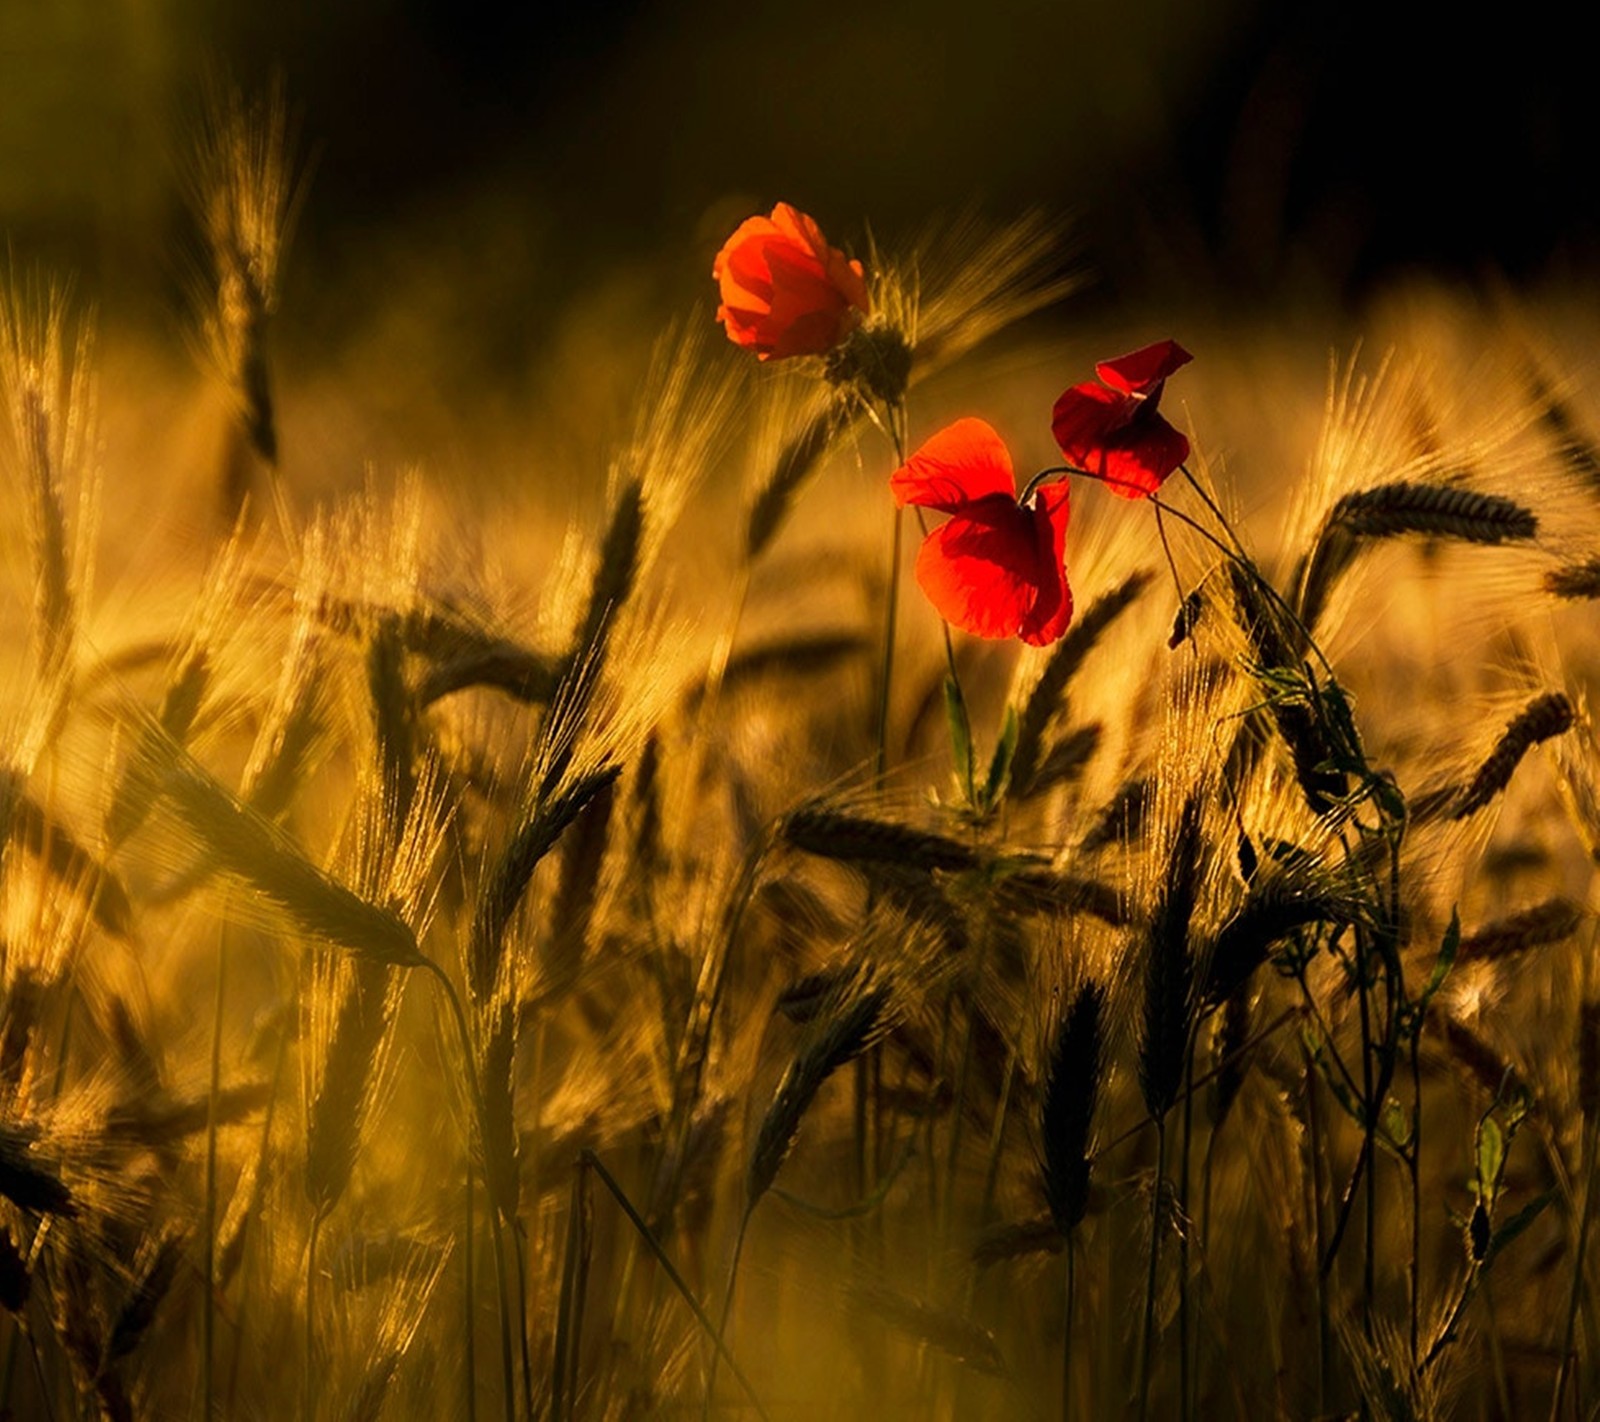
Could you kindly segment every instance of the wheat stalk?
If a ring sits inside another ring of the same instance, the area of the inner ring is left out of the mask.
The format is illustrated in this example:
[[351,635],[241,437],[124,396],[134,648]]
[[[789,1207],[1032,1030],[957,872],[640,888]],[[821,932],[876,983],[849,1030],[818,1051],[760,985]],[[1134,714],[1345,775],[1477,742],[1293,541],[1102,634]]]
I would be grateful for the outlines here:
[[771,1186],[797,1137],[802,1120],[826,1080],[867,1048],[882,1031],[891,996],[888,983],[856,977],[838,991],[833,1001],[819,1011],[808,1039],[787,1068],[759,1125],[746,1174],[746,1211],[752,1211]]
[[1045,1193],[1054,1225],[1061,1235],[1069,1238],[1083,1217],[1088,1205],[1092,1130],[1099,1099],[1105,1063],[1105,991],[1099,984],[1089,980],[1079,987],[1056,1032],[1047,1063],[1041,1103],[1040,1128]]
[[816,856],[857,865],[903,865],[926,871],[961,872],[975,868],[979,862],[978,852],[969,845],[947,837],[895,823],[815,805],[791,811],[780,823],[779,836],[796,848]]
[[1555,597],[1567,600],[1593,600],[1600,597],[1600,557],[1591,557],[1579,563],[1567,565],[1547,571],[1543,578],[1543,585],[1546,591]]
[[1077,618],[1051,654],[1022,705],[1017,724],[1017,739],[1012,761],[1012,782],[1025,794],[1032,786],[1039,766],[1046,730],[1061,708],[1064,692],[1084,661],[1112,625],[1139,599],[1154,577],[1147,570],[1137,570],[1097,598]]
[[1343,495],[1330,509],[1297,578],[1300,617],[1308,627],[1317,624],[1334,586],[1368,543],[1412,534],[1488,546],[1533,540],[1539,523],[1533,512],[1509,498],[1454,486],[1399,481]]
[[1538,744],[1564,734],[1573,726],[1577,714],[1569,697],[1563,692],[1546,692],[1530,700],[1507,725],[1486,758],[1466,784],[1434,790],[1418,797],[1411,810],[1412,821],[1422,824],[1442,818],[1461,822],[1486,806],[1506,788],[1525,754]]
[[1197,902],[1202,843],[1201,834],[1202,801],[1198,791],[1190,795],[1181,809],[1161,885],[1145,938],[1144,981],[1137,1075],[1141,1092],[1151,1118],[1160,1121],[1178,1097],[1187,1059],[1193,998],[1194,961],[1190,943],[1190,929]]
[[1455,956],[1458,962],[1495,960],[1569,939],[1578,929],[1587,915],[1581,907],[1558,896],[1486,925],[1461,939]]
[[329,940],[370,961],[412,968],[425,963],[413,931],[396,913],[370,903],[305,859],[271,823],[244,805],[193,760],[169,743],[151,742],[161,748],[165,763],[156,765],[174,811],[199,838],[223,869],[252,885],[265,900],[279,908],[306,936]]

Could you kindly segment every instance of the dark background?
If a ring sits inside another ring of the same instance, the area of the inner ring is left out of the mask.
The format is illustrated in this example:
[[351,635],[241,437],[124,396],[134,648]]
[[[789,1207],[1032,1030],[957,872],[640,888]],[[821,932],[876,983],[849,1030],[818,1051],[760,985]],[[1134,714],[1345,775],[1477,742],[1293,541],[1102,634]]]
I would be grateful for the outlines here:
[[315,172],[293,259],[328,324],[347,320],[415,272],[420,253],[460,286],[464,315],[491,329],[506,311],[551,312],[607,271],[648,271],[668,289],[703,278],[709,255],[740,216],[785,197],[817,215],[831,235],[859,246],[868,227],[889,242],[940,214],[975,208],[1001,219],[1035,206],[1073,219],[1103,300],[1167,299],[1186,288],[1245,305],[1309,292],[1347,303],[1407,270],[1530,282],[1590,270],[1597,248],[1592,62],[1579,45],[1514,7],[1490,30],[1400,6],[1146,0],[1136,4],[811,0],[802,7],[737,0],[626,0],[510,8],[435,0],[287,0],[226,5],[189,0],[0,0],[0,222],[13,251],[75,266],[92,288],[158,288],[174,279],[167,253],[182,222],[172,173],[201,75],[219,68],[250,85],[283,74]]

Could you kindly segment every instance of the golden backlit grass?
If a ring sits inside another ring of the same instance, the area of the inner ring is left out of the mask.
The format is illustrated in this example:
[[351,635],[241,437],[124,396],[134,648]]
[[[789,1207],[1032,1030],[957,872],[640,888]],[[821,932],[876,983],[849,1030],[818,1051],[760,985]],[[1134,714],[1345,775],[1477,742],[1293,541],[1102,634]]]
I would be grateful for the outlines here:
[[[1600,1013],[1590,909],[1600,825],[1591,699],[1600,465],[1586,393],[1556,355],[1587,348],[1554,314],[1421,292],[1370,319],[1395,349],[1322,365],[1269,334],[1177,331],[1202,357],[1167,396],[1198,454],[1164,495],[1214,539],[1082,485],[1068,553],[1078,621],[1056,649],[955,640],[981,776],[1012,706],[1018,744],[979,807],[964,806],[950,760],[939,627],[910,583],[900,606],[883,781],[872,776],[894,458],[883,430],[809,370],[755,369],[709,330],[711,304],[617,363],[642,374],[575,469],[541,452],[537,428],[470,421],[413,471],[325,469],[314,455],[362,438],[360,377],[272,367],[269,286],[239,234],[275,258],[293,187],[281,114],[223,107],[207,168],[206,377],[176,374],[134,339],[97,354],[81,303],[21,281],[0,309],[8,503],[0,760],[0,1398],[17,1416],[739,1416],[1584,1417],[1600,1395],[1592,1193],[1600,1114]],[[912,354],[911,437],[979,410],[1007,431],[1024,466],[1049,464],[1048,402],[1125,334],[990,360],[969,349],[1067,286],[1051,279],[1057,234],[1032,222],[879,259]],[[472,488],[428,466],[489,463]],[[611,372],[566,372],[586,403]]]

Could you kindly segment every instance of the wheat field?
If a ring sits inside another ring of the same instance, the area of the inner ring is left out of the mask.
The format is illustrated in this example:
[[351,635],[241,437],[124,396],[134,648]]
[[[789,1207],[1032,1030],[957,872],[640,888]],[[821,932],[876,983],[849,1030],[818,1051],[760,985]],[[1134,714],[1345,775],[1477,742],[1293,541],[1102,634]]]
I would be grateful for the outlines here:
[[[1196,311],[1111,313],[1061,339],[1035,319],[1071,311],[1083,279],[1059,222],[935,220],[919,247],[857,246],[871,309],[833,351],[761,362],[723,337],[711,287],[659,337],[603,314],[554,361],[545,415],[457,418],[381,367],[382,407],[274,357],[283,265],[305,184],[281,100],[219,90],[186,169],[197,241],[182,367],[14,253],[0,317],[6,519],[0,620],[0,1415],[22,1418],[1600,1418],[1600,980],[1591,907],[1600,855],[1600,744],[1588,710],[1600,664],[1600,407],[1580,376],[1593,339],[1557,296],[1410,285],[1325,331],[1249,331]],[[1135,501],[1075,478],[1065,566],[1076,610],[1063,635],[1041,646],[945,629],[912,576],[923,529],[894,506],[889,477],[942,424],[979,413],[1010,440],[1020,477],[1057,464],[1049,402],[1109,352],[1170,334],[1197,352],[1162,402],[1191,453],[1155,498]]]

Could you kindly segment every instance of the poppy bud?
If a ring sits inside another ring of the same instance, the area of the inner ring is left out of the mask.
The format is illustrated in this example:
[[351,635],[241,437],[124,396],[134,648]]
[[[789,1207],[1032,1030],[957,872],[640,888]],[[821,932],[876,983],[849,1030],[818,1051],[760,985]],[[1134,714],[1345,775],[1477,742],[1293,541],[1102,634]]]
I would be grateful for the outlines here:
[[829,245],[815,221],[786,203],[779,203],[768,217],[753,216],[741,224],[718,253],[712,270],[722,295],[717,317],[735,343],[752,349],[761,360],[826,354],[842,343],[871,311],[862,265]]

